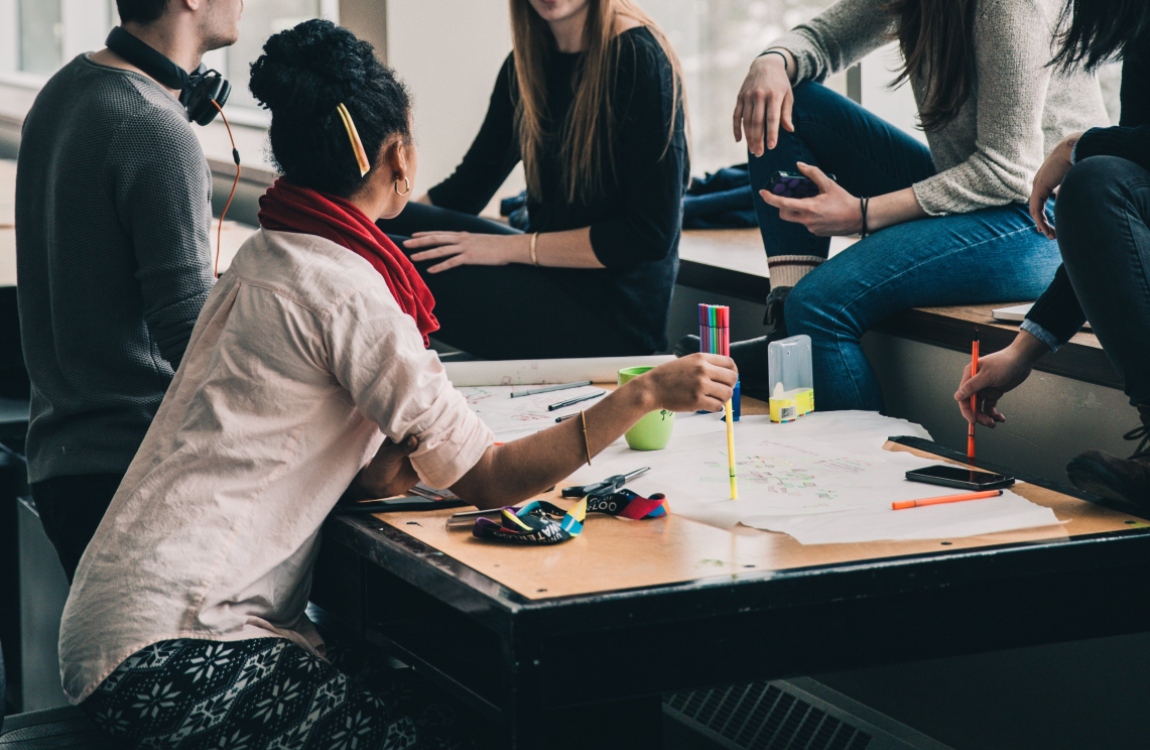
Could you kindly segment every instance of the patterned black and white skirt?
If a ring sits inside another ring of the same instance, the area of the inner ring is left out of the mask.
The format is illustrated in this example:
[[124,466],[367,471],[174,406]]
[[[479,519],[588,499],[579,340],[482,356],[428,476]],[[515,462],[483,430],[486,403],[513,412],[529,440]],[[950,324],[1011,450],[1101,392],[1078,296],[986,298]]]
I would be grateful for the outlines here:
[[431,697],[409,670],[376,670],[363,686],[331,664],[283,638],[264,638],[232,642],[184,639],[159,642],[137,652],[121,664],[81,705],[89,717],[122,748],[166,748],[177,750],[360,750],[459,749],[476,747],[456,712]]

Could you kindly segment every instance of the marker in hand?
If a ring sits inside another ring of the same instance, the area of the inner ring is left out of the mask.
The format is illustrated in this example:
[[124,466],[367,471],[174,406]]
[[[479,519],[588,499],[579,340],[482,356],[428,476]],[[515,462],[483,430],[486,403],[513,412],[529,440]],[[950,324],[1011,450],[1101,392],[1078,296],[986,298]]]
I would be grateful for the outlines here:
[[[975,465],[975,428],[977,420],[978,406],[978,395],[977,392],[970,396],[970,407],[972,411],[972,420],[968,426],[968,441],[967,452],[968,460],[971,465]],[[971,379],[978,374],[979,348],[979,341],[978,330],[976,327],[972,347]]]

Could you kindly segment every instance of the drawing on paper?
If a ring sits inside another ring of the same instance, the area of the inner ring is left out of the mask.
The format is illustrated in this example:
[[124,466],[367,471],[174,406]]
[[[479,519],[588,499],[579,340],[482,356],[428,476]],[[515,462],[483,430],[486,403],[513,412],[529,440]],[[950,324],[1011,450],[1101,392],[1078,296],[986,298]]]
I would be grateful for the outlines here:
[[601,389],[589,386],[565,390],[557,394],[553,392],[512,399],[510,394],[523,387],[497,386],[481,387],[465,387],[456,389],[465,397],[469,406],[495,434],[497,440],[508,441],[529,435],[554,425],[556,418],[588,406],[595,402],[589,402],[554,411],[548,411],[548,405],[589,393],[598,393]]
[[[832,501],[842,496],[838,488],[851,475],[860,475],[867,471],[869,465],[861,460],[844,457],[815,459],[791,458],[774,455],[750,455],[737,457],[739,482],[753,489],[749,490],[752,494],[785,495],[819,500]],[[700,482],[708,484],[722,484],[727,482],[727,465],[725,461],[711,460],[705,462],[707,472],[699,477]]]

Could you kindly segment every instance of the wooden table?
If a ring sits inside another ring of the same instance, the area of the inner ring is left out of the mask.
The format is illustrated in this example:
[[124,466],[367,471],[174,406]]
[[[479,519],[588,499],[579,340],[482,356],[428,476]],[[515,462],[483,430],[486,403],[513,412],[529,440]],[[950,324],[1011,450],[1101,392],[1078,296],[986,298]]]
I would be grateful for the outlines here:
[[[1150,523],[1061,493],[1030,476],[1018,493],[1054,510],[1064,526],[962,539],[803,547],[788,536],[744,529],[728,532],[674,516],[642,523],[592,515],[579,539],[551,547],[514,547],[476,540],[467,532],[445,530],[447,511],[335,517],[325,527],[312,598],[328,614],[370,642],[395,654],[505,729],[511,748],[657,748],[661,693],[733,683],[1141,631],[1150,623],[1150,606],[1136,589],[1150,563]],[[925,450],[952,459],[945,449],[908,438],[888,448]]]

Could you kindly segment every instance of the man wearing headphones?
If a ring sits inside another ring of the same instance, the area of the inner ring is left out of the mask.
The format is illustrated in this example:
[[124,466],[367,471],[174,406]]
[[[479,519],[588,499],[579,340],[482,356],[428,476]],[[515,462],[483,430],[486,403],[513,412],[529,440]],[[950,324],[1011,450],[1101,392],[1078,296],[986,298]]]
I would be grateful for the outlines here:
[[209,234],[211,218],[211,174],[191,123],[207,124],[226,100],[229,87],[217,73],[201,68],[203,53],[235,43],[243,0],[116,0],[123,28],[114,29],[106,49],[74,58],[42,88],[24,124],[17,169],[17,289],[24,357],[32,386],[30,426],[26,444],[31,488],[46,532],[56,548],[69,580],[142,440],[183,355],[199,311],[214,282]]

